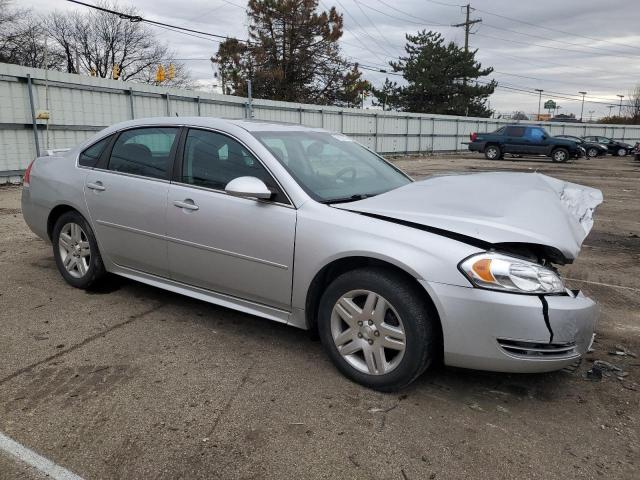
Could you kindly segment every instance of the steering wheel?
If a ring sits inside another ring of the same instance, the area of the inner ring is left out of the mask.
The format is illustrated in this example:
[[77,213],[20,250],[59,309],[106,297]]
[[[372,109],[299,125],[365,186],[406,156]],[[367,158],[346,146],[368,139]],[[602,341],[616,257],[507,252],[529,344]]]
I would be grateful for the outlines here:
[[356,176],[357,173],[355,168],[353,167],[345,167],[336,173],[334,179],[338,183],[342,178],[343,177],[350,173],[352,177],[348,180],[352,182],[355,180]]

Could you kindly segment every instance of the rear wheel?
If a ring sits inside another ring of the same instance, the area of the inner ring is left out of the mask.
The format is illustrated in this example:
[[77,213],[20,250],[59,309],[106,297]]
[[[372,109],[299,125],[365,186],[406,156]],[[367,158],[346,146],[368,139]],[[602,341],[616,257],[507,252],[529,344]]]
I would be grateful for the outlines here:
[[594,147],[592,147],[587,149],[587,153],[586,151],[588,157],[593,158],[598,156],[598,150]]
[[627,150],[623,148],[619,148],[616,153],[618,157],[619,156],[622,157],[627,155]]
[[79,212],[69,211],[60,216],[54,226],[52,234],[53,251],[57,267],[66,282],[77,288],[87,289],[99,282],[105,275],[105,270],[92,229]]
[[566,162],[569,158],[569,151],[563,148],[557,148],[552,152],[551,157],[553,162],[561,163],[562,162]]
[[501,158],[502,154],[501,149],[496,145],[490,145],[485,148],[484,154],[486,159],[493,160]]
[[430,317],[424,298],[425,293],[421,292],[401,275],[387,269],[373,268],[349,271],[340,276],[331,283],[321,298],[319,309],[319,333],[324,346],[336,367],[346,376],[356,382],[371,388],[383,391],[395,391],[411,383],[430,365],[436,355],[434,319]]

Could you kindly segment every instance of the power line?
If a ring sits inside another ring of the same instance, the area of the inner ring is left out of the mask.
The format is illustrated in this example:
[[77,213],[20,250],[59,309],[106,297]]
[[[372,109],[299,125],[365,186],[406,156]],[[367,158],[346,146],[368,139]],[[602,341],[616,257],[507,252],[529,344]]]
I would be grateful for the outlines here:
[[397,48],[393,46],[386,37],[380,30],[376,24],[377,23],[373,22],[363,9],[359,1],[358,0],[354,0],[354,2],[358,8],[362,13],[367,20],[374,28],[382,40],[393,49]]
[[[478,8],[477,11],[493,16],[534,27],[574,37],[588,39],[588,40],[606,43],[617,46],[620,46],[637,50],[640,50],[640,47],[622,42],[617,42],[608,40],[574,33],[559,29],[522,20]],[[458,8],[460,5],[434,0],[425,0],[428,2],[440,5]]]
[[[68,2],[80,5],[115,15],[122,19],[126,19],[132,22],[142,22],[158,26],[171,28],[183,31],[225,40],[230,40],[232,37],[210,33],[169,24],[148,19],[138,15],[133,15],[109,9],[104,7],[82,2],[78,0],[67,0]],[[236,39],[237,41],[248,44],[252,43],[248,40],[240,39]]]

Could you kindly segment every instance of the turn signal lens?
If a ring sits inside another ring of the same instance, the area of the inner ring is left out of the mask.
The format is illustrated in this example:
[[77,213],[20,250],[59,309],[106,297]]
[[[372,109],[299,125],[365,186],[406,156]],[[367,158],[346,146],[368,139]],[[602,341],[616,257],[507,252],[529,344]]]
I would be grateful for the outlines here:
[[515,257],[497,253],[487,252],[470,257],[460,263],[459,268],[475,287],[505,291],[534,294],[561,293],[565,291],[564,284],[556,272],[539,264]]

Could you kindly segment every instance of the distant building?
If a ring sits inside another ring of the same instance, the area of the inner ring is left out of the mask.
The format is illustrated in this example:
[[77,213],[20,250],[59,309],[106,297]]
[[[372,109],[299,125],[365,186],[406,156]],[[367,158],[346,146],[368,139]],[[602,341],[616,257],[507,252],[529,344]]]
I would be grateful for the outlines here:
[[550,114],[546,113],[540,113],[542,114],[531,116],[537,121],[550,121],[552,117],[551,116]]

